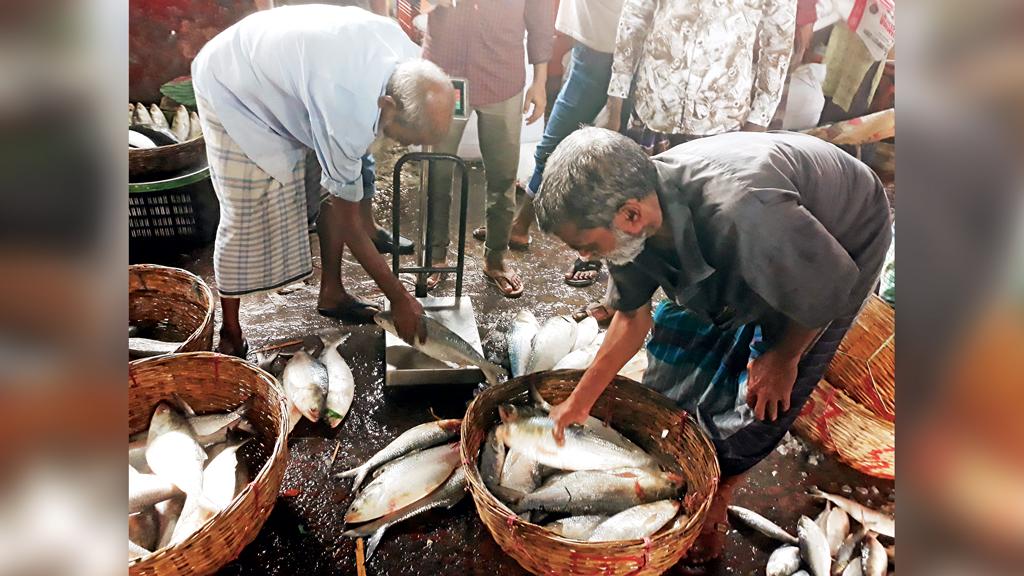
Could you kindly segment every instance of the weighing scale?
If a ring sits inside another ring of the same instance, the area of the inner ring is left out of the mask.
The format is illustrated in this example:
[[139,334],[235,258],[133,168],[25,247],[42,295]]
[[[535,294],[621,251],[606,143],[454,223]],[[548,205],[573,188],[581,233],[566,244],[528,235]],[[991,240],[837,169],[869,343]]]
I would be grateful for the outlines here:
[[[462,295],[469,185],[467,168],[464,161],[456,155],[427,152],[407,153],[399,159],[394,169],[392,208],[392,234],[394,239],[400,238],[401,170],[409,162],[420,162],[420,210],[421,224],[417,255],[419,266],[401,266],[398,252],[392,253],[392,271],[397,276],[402,273],[416,274],[415,297],[423,307],[425,314],[439,321],[465,340],[479,353],[483,352],[471,299]],[[426,385],[474,385],[486,381],[483,372],[477,367],[455,367],[430,357],[410,346],[398,337],[385,331],[385,389],[414,388]],[[456,266],[432,266],[432,247],[429,240],[432,209],[430,199],[429,171],[442,161],[454,164],[453,177],[457,174],[461,182]],[[428,297],[426,282],[429,275],[435,273],[455,274],[455,297]]]

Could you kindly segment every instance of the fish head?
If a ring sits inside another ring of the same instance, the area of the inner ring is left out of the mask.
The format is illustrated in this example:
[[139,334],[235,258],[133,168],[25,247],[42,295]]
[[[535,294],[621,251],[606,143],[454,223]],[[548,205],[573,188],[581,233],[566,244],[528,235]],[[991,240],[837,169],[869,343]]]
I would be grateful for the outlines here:
[[374,315],[374,322],[383,329],[392,333],[396,333],[396,327],[395,329],[393,314],[389,311],[381,311]]
[[461,428],[462,420],[460,419],[450,419],[448,420],[442,420],[438,421],[438,425],[446,432],[455,432]]
[[520,420],[524,416],[521,412],[521,407],[511,404],[504,404],[499,406],[498,410],[501,421],[506,423]]

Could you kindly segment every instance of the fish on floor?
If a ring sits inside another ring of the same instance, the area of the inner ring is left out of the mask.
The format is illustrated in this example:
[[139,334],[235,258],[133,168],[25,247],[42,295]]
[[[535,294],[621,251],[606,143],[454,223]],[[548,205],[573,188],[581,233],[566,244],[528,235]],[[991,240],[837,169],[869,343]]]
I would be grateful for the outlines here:
[[461,462],[458,442],[430,448],[404,456],[390,465],[359,492],[356,496],[345,515],[345,523],[360,523],[376,519],[417,501],[433,491],[444,482]]
[[302,415],[314,423],[318,421],[323,414],[327,395],[329,390],[329,377],[327,369],[322,363],[312,357],[304,350],[299,350],[289,361],[285,368],[282,376],[283,386],[288,399],[292,402]]
[[354,377],[349,366],[337,349],[351,335],[345,334],[326,344],[320,358],[321,363],[326,367],[328,375],[328,390],[325,403],[325,416],[331,428],[337,427],[346,416],[353,402],[355,389]]
[[540,328],[534,340],[530,355],[525,372],[527,374],[549,370],[553,368],[561,359],[571,352],[576,339],[577,324],[570,316],[557,316],[548,319]]
[[751,510],[739,506],[731,505],[727,507],[727,511],[751,528],[769,537],[784,543],[794,545],[798,544],[798,538],[792,535],[782,528],[770,520]]
[[356,477],[351,490],[357,490],[368,473],[379,467],[400,457],[415,451],[435,446],[458,435],[461,427],[461,420],[454,419],[424,423],[407,430],[361,465],[346,471],[335,474],[338,478]]
[[518,313],[514,319],[507,338],[508,352],[512,377],[519,377],[525,373],[532,348],[534,339],[539,331],[540,325],[533,313],[528,310],[523,310]]

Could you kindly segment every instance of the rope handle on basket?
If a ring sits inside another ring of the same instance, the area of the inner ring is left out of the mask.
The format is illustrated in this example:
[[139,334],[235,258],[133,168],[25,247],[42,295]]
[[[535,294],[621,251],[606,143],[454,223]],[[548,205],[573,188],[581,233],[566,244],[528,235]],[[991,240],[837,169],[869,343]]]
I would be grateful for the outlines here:
[[637,568],[633,571],[629,572],[627,576],[634,576],[640,573],[647,565],[649,561],[649,557],[652,543],[650,537],[644,537],[643,554],[638,562]]

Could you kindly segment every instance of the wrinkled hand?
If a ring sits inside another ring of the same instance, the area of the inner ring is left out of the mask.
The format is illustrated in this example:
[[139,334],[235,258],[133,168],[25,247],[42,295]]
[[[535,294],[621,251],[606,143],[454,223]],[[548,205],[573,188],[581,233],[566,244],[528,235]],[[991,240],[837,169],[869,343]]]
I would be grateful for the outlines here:
[[751,122],[744,122],[741,128],[741,131],[748,132],[763,132],[767,131],[767,128]]
[[561,445],[564,444],[564,432],[567,427],[574,424],[582,424],[588,418],[590,410],[592,406],[581,406],[572,395],[563,402],[553,407],[548,416],[553,420],[554,424],[553,434],[557,444]]
[[603,128],[617,132],[621,129],[621,113],[622,99],[614,97],[609,97],[605,105],[599,113],[595,120],[594,124],[596,127]]
[[747,402],[758,420],[774,421],[790,408],[790,399],[797,374],[799,358],[786,357],[769,351],[748,363]]
[[[527,91],[525,96],[523,108],[523,115],[530,114],[526,121],[527,125],[532,124],[542,117],[546,108],[546,90],[543,83],[534,82]],[[531,104],[532,106],[532,114],[531,111]]]
[[413,344],[418,340],[423,341],[426,337],[426,328],[422,318],[424,313],[421,304],[410,295],[392,303],[392,308],[395,326],[399,336],[408,343]]

